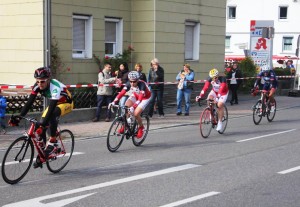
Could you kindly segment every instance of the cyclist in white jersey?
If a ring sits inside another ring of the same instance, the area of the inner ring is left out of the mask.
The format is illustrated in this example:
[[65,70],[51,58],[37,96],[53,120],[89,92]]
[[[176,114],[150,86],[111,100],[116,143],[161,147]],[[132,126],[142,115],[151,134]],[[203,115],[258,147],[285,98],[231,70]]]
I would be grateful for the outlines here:
[[[49,105],[42,114],[41,121],[36,124],[36,133],[40,135],[41,139],[39,143],[45,149],[46,138],[46,128],[49,124],[50,134],[50,138],[48,142],[45,150],[44,151],[47,158],[54,150],[60,147],[56,139],[56,133],[58,122],[59,117],[71,112],[74,106],[73,101],[71,95],[66,86],[62,83],[55,79],[51,79],[51,73],[49,68],[45,67],[42,67],[35,70],[34,76],[36,80],[36,82],[33,87],[31,93],[27,102],[21,111],[20,116],[25,116],[28,112],[33,104],[38,94],[40,94],[45,97],[49,99]],[[17,125],[21,121],[17,116],[10,119],[9,124],[12,125]],[[34,167],[42,167],[39,157],[37,157]]]

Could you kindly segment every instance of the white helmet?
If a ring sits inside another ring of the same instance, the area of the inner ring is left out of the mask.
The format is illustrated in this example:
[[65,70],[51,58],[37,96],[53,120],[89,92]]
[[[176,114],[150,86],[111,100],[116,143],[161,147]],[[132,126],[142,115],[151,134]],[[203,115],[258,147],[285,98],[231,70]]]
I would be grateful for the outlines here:
[[136,71],[131,71],[130,73],[129,71],[128,78],[129,80],[133,80],[134,81],[139,79],[140,77],[139,73]]
[[261,71],[264,72],[269,72],[270,71],[270,67],[267,65],[263,65],[265,66],[261,66]]

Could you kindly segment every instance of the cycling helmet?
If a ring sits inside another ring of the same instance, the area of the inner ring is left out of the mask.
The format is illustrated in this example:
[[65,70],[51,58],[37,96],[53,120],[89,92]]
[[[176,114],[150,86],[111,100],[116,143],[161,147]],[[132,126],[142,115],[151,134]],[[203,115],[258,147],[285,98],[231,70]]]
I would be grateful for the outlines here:
[[218,76],[219,73],[217,69],[214,68],[210,70],[209,75],[212,79],[213,77]]
[[270,70],[269,66],[267,65],[263,65],[265,66],[261,66],[261,71],[264,72],[269,72]]
[[131,71],[130,73],[129,71],[128,78],[129,80],[133,80],[134,81],[139,79],[140,77],[139,73],[136,71]]
[[50,74],[50,69],[47,67],[42,67],[37,69],[36,69],[34,73],[34,78],[39,79],[45,79],[50,77],[51,73]]

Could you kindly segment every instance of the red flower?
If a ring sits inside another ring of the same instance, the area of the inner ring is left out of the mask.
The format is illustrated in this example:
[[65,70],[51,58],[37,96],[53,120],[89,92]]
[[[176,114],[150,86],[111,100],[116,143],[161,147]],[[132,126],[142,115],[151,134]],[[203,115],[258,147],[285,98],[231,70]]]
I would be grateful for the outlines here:
[[71,71],[71,70],[68,66],[67,71]]
[[134,51],[134,50],[133,46],[129,45],[128,48],[129,51]]
[[109,59],[110,57],[109,56],[105,56],[105,59]]

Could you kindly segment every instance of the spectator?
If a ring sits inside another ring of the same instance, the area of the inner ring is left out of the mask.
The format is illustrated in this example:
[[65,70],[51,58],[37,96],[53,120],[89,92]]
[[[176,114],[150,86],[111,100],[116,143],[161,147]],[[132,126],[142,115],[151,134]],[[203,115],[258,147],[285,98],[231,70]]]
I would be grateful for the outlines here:
[[237,92],[239,87],[242,82],[242,74],[239,68],[238,67],[238,63],[236,62],[235,61],[232,65],[231,69],[227,74],[227,83],[229,86],[231,93],[231,99],[230,103],[231,105],[236,104],[238,104],[238,97]]
[[[127,63],[125,62],[124,62],[119,65],[119,70],[115,72],[117,77],[123,85],[122,87],[117,89],[117,92],[120,92],[121,91],[123,87],[128,81],[129,68]],[[128,96],[126,93],[121,99],[119,102],[120,107],[121,106],[124,106],[126,101],[128,97]]]
[[177,81],[179,81],[177,92],[177,115],[181,115],[182,113],[182,99],[184,96],[185,102],[185,116],[189,116],[190,104],[190,99],[193,88],[193,82],[189,82],[192,81],[194,81],[194,71],[191,69],[189,64],[184,64],[183,66],[183,70],[181,70],[178,74],[176,78]]
[[[100,118],[101,110],[103,105],[107,106],[105,122],[109,122],[111,117],[111,112],[108,108],[108,106],[113,100],[112,101],[113,95],[113,87],[111,86],[98,86],[97,95],[97,106],[96,115],[94,119],[91,121],[96,122],[98,122]],[[98,84],[106,84],[115,83],[116,81],[116,77],[112,77],[111,72],[111,65],[108,63],[104,65],[104,69],[98,74]]]
[[143,68],[141,64],[139,63],[138,62],[135,66],[135,70],[139,73],[140,76],[139,79],[145,81],[143,82],[147,82],[147,79],[145,73],[142,73]]
[[292,60],[288,60],[286,63],[286,68],[290,69],[291,75],[295,75],[295,70],[296,72],[295,67],[293,64],[293,61]]
[[[149,107],[149,111],[148,115],[151,117],[153,116],[154,106],[156,99],[157,101],[157,102],[159,117],[163,118],[164,117],[163,104],[164,81],[164,70],[159,64],[159,60],[156,58],[154,58],[151,62],[151,67],[149,71],[148,78],[148,82],[150,83],[154,83],[156,84],[152,84],[149,86],[151,89],[151,97]],[[161,82],[159,83],[155,83],[157,82]]]
[[[6,98],[0,94],[0,123],[2,130],[1,129],[3,135],[4,134],[6,133],[6,127],[4,119],[5,117],[7,103],[6,102]],[[0,92],[1,94],[1,89]]]

